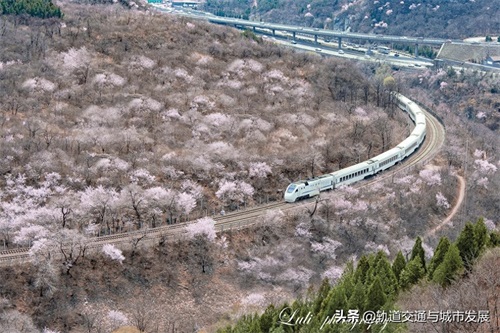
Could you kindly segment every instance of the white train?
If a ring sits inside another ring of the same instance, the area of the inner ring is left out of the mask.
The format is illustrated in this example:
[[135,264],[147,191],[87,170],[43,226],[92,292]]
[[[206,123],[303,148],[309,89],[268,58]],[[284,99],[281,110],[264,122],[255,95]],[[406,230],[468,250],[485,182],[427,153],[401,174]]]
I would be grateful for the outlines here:
[[412,120],[416,125],[410,136],[393,148],[368,160],[340,170],[311,179],[298,181],[290,184],[285,191],[284,198],[286,202],[294,202],[301,199],[312,197],[318,195],[322,191],[333,189],[342,185],[346,185],[351,184],[389,168],[412,154],[421,144],[424,141],[426,133],[426,120],[425,115],[417,104],[400,94],[396,93],[394,95],[397,100],[397,104],[403,111],[407,112]]

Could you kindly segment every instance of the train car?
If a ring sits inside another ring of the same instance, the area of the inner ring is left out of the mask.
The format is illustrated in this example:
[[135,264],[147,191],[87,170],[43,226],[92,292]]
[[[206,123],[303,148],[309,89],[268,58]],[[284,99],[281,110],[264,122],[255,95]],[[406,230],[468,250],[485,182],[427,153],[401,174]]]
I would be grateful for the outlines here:
[[315,196],[319,194],[322,191],[333,189],[335,186],[335,180],[333,176],[328,174],[311,179],[298,181],[290,184],[287,188],[285,192],[284,197],[285,201],[290,202]]
[[401,160],[402,160],[402,154],[401,150],[397,147],[395,147],[381,154],[376,156],[369,160],[370,162],[371,160],[376,172],[379,172],[391,167],[397,163]]
[[359,163],[355,165],[345,168],[335,172],[331,173],[335,180],[335,187],[342,185],[347,185],[356,182],[365,178],[375,173],[375,167],[371,161],[364,161],[366,162]]
[[395,147],[366,161],[357,164],[328,174],[311,179],[294,182],[287,187],[284,196],[285,201],[290,202],[319,195],[321,191],[334,189],[339,186],[351,184],[389,168],[401,161],[413,153],[422,143],[426,135],[426,120],[425,115],[418,105],[399,93],[393,93],[396,99],[395,103],[404,111],[407,112],[410,117],[415,124],[415,127],[409,136]]

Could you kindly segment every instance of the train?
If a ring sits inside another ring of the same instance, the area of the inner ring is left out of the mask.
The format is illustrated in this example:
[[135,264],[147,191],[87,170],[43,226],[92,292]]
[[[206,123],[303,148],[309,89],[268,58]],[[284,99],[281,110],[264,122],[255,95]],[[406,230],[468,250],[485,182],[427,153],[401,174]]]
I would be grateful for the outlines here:
[[323,175],[310,179],[297,181],[289,184],[284,193],[284,200],[291,203],[295,201],[312,197],[319,195],[323,191],[330,190],[357,182],[389,168],[400,162],[409,156],[418,149],[424,140],[426,135],[426,118],[424,113],[416,103],[399,93],[392,93],[398,107],[409,115],[415,126],[413,130],[409,136],[395,147],[370,159],[337,171]]

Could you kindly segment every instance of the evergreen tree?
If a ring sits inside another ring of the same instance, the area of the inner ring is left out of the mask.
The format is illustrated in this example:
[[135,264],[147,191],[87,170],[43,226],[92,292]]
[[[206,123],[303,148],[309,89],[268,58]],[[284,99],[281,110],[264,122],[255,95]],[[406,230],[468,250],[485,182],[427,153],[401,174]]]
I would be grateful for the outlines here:
[[474,260],[477,258],[479,250],[474,231],[473,225],[468,221],[460,234],[456,242],[456,245],[460,253],[460,256],[465,267],[467,271],[471,271]]
[[419,258],[421,265],[424,270],[424,272],[426,271],[425,252],[422,246],[422,241],[420,237],[417,237],[414,245],[412,251],[410,261],[414,260],[417,256]]
[[489,246],[493,247],[500,246],[500,233],[497,231],[493,231],[490,233],[489,240]]
[[443,261],[436,269],[433,275],[433,281],[439,284],[444,287],[449,286],[457,275],[459,275],[462,271],[464,266],[457,247],[455,244],[451,244],[445,256]]
[[366,276],[365,283],[368,287],[369,286],[373,283],[374,279],[377,274],[377,267],[380,261],[387,258],[384,252],[380,251],[378,251],[375,256],[371,255],[369,259],[370,268],[368,270]]
[[438,266],[442,263],[447,252],[451,244],[447,237],[442,237],[440,240],[433,257],[432,258],[428,266],[428,276],[429,280],[432,280],[434,272]]
[[27,14],[31,16],[43,18],[56,17],[62,17],[62,14],[60,8],[56,6],[49,0],[0,0],[0,10],[2,14],[9,14],[18,15]]
[[474,235],[477,247],[478,252],[477,256],[483,252],[487,245],[489,241],[489,237],[488,230],[484,222],[484,218],[480,218],[476,223],[474,226]]
[[408,263],[401,273],[400,278],[400,285],[403,290],[407,290],[413,285],[417,283],[425,274],[425,270],[422,266],[420,257],[417,256],[412,260]]
[[360,281],[364,284],[365,284],[368,271],[370,268],[370,263],[368,257],[364,255],[362,255],[359,261],[354,274],[354,279],[356,283]]
[[364,313],[366,301],[365,288],[362,282],[358,281],[354,287],[354,289],[348,301],[348,309],[358,309],[360,313]]
[[379,310],[383,307],[386,302],[387,298],[386,297],[379,277],[377,276],[368,291],[365,309],[368,310],[375,311]]
[[328,294],[331,289],[330,283],[329,283],[328,279],[324,279],[313,302],[313,313],[317,314],[320,310],[322,301],[326,298]]
[[275,305],[270,304],[266,309],[260,318],[260,330],[263,332],[267,332],[271,331],[271,329],[275,327],[278,321],[278,314],[274,306]]
[[331,289],[329,294],[322,306],[322,310],[319,314],[319,318],[326,318],[326,316],[331,316],[337,310],[343,309],[345,313],[347,310],[347,300],[345,291],[343,285],[338,284]]
[[398,281],[385,254],[377,262],[375,269],[376,276],[380,278],[381,285],[383,286],[384,292],[388,299],[392,298],[392,297],[396,296],[398,289]]
[[393,263],[392,268],[393,271],[398,281],[399,281],[401,272],[406,266],[406,261],[401,251],[399,251]]

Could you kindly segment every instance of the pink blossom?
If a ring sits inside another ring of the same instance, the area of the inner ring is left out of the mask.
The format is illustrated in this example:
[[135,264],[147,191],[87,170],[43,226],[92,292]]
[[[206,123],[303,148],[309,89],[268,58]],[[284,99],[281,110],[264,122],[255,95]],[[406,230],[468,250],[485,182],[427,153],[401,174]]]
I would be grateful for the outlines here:
[[365,249],[369,251],[375,251],[373,252],[383,251],[385,254],[390,255],[390,252],[386,244],[377,244],[373,242],[369,242],[365,244]]
[[63,61],[61,61],[63,68],[64,68],[70,71],[83,67],[87,66],[90,62],[90,54],[85,47],[79,49],[71,48],[66,52],[61,53],[59,58]]
[[497,167],[493,164],[492,164],[485,160],[481,160],[479,159],[474,161],[475,167],[478,171],[482,173],[487,174],[493,173],[497,171]]
[[191,212],[196,206],[196,201],[194,197],[190,194],[186,193],[179,193],[177,196],[176,200],[176,204],[179,209],[182,213],[187,215],[191,213]]
[[196,199],[200,199],[203,195],[203,187],[194,182],[190,180],[185,180],[181,185],[181,190],[191,195]]
[[254,191],[253,187],[249,184],[243,181],[233,181],[223,180],[220,184],[219,189],[216,193],[216,196],[220,199],[227,199],[242,202],[244,202],[245,198],[253,196]]
[[112,322],[113,326],[122,326],[127,324],[128,323],[128,319],[126,315],[123,313],[119,311],[115,310],[110,310],[107,315],[108,319]]
[[189,237],[192,239],[199,235],[205,235],[209,241],[214,241],[216,237],[215,222],[216,221],[209,217],[205,217],[200,219],[199,219],[194,223],[188,224],[185,229]]
[[279,281],[290,282],[300,286],[307,287],[309,283],[310,278],[314,275],[314,272],[302,266],[295,268],[289,268],[282,273],[275,278]]
[[332,284],[339,280],[342,275],[344,270],[343,267],[334,265],[329,268],[322,274],[322,279],[327,278]]
[[484,187],[486,190],[488,187],[489,179],[487,177],[484,177],[477,179],[476,184],[477,182],[477,185]]
[[45,327],[42,332],[43,333],[60,333],[60,331],[54,330],[49,329]]
[[249,171],[249,175],[250,177],[263,178],[267,177],[268,175],[272,173],[271,168],[264,162],[258,162],[256,163],[250,163]]
[[496,230],[496,226],[494,222],[492,220],[486,219],[485,218],[484,223],[487,228],[487,229],[491,231]]
[[450,208],[450,205],[447,200],[445,196],[440,192],[439,191],[436,195],[437,205],[438,207],[442,207],[442,208],[446,209]]
[[125,258],[123,255],[121,250],[117,249],[114,245],[110,244],[105,244],[102,249],[102,252],[107,256],[113,260],[119,261],[121,265],[122,263]]
[[147,170],[140,168],[131,172],[130,178],[131,182],[135,183],[146,184],[152,184],[155,180],[155,176],[151,175]]
[[262,294],[258,293],[251,293],[242,300],[242,303],[247,305],[262,306],[266,305],[266,301],[264,296]]
[[312,235],[312,233],[308,230],[310,230],[310,226],[307,223],[303,222],[299,224],[298,224],[295,229],[295,236],[298,237],[310,238]]
[[326,256],[332,259],[333,259],[337,258],[335,253],[336,249],[343,245],[339,242],[335,240],[325,237],[323,239],[321,243],[311,241],[311,252]]
[[477,149],[476,148],[473,154],[474,157],[479,159],[480,158],[484,158],[486,153],[485,152],[485,151]]
[[432,186],[441,184],[441,177],[438,171],[431,169],[425,169],[419,172],[419,176],[425,181],[427,185]]

